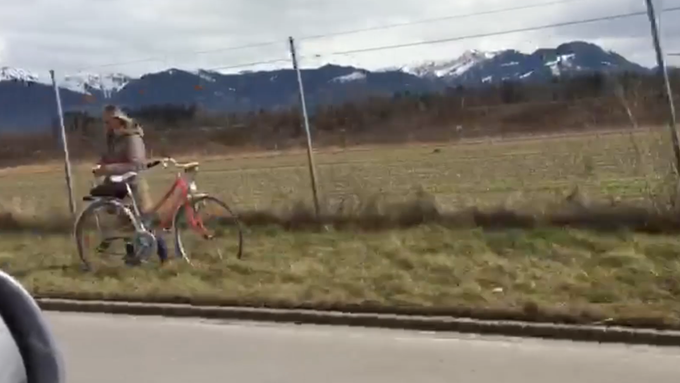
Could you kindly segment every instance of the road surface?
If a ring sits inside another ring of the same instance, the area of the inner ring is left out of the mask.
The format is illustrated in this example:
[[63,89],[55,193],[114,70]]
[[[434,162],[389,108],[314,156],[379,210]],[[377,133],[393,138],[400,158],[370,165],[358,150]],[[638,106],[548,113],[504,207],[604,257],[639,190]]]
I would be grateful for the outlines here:
[[340,383],[428,383],[432,382],[491,383],[591,383],[675,383],[680,382],[680,349],[581,343],[384,330],[332,327],[281,325],[166,318],[47,313],[50,324],[64,353],[68,383],[158,382],[169,383],[203,382]]

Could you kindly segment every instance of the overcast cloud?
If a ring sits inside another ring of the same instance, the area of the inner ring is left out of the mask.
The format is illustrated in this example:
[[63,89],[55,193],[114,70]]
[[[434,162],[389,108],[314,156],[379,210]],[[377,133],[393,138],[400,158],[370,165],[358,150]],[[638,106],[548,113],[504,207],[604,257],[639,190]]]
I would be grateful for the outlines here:
[[[546,2],[551,0],[444,0],[434,1],[412,0],[118,0],[0,0],[0,66],[12,66],[43,73],[51,68],[62,74],[74,74],[83,69],[94,73],[121,72],[133,75],[173,67],[189,69],[229,67],[253,62],[288,58],[287,36],[302,37],[404,22]],[[553,47],[563,42],[574,40],[592,41],[644,65],[654,65],[654,58],[647,19],[642,17],[430,45],[350,54],[331,54],[335,52],[492,32],[645,10],[643,0],[576,0],[569,3],[497,14],[451,20],[309,40],[301,39],[298,43],[303,66],[317,66],[327,62],[355,65],[371,69],[415,63],[433,59],[453,59],[468,49],[491,50],[513,48],[528,52],[540,47]],[[668,51],[680,52],[680,23],[670,22],[680,16],[678,11],[663,15],[664,44]],[[276,40],[273,45],[200,54],[191,53]],[[680,7],[680,0],[658,1],[660,7]],[[231,71],[265,69],[273,65],[234,67]],[[150,58],[158,59],[119,65],[104,65]],[[680,65],[680,58],[669,57],[669,63]]]

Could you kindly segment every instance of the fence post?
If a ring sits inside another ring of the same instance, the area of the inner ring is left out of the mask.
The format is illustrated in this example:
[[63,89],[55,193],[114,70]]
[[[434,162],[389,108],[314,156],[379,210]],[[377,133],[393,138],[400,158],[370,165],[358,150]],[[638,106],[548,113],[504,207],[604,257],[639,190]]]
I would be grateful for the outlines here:
[[50,70],[50,74],[55,94],[59,122],[60,124],[60,133],[64,155],[65,176],[69,195],[69,205],[71,214],[74,218],[76,213],[75,202],[73,192],[71,170],[67,139],[65,131],[65,126],[61,101],[59,90],[56,80],[54,70]]
[[665,93],[669,106],[669,126],[673,148],[675,156],[675,168],[678,175],[680,175],[680,141],[676,127],[676,112],[674,104],[673,96],[667,69],[665,62],[664,55],[660,39],[660,37],[654,5],[652,0],[645,0],[647,8],[653,41],[656,54],[657,65],[664,82]]
[[306,131],[307,143],[308,164],[311,181],[315,210],[317,217],[320,215],[320,206],[318,196],[318,189],[317,184],[316,169],[314,160],[312,142],[308,115],[306,105],[303,82],[298,64],[294,39],[293,39],[292,35],[289,39],[291,55],[293,67],[296,72],[303,118],[304,126]]

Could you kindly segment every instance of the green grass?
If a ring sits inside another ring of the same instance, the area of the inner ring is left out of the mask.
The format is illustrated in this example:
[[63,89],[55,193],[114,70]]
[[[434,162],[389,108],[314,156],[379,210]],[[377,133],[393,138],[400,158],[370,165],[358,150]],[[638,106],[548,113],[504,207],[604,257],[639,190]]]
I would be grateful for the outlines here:
[[247,236],[245,260],[194,257],[195,265],[191,267],[178,261],[160,268],[154,263],[139,268],[109,267],[86,274],[79,269],[70,237],[21,234],[3,235],[0,244],[0,266],[18,277],[28,289],[41,296],[63,296],[92,298],[185,301],[201,303],[267,305],[294,307],[343,307],[352,306],[382,310],[410,309],[489,317],[591,323],[606,320],[625,325],[680,326],[680,238],[624,233],[606,234],[575,230],[553,229],[486,231],[479,229],[453,230],[434,225],[426,225],[411,229],[368,233],[347,231],[291,232],[262,227],[251,230]]

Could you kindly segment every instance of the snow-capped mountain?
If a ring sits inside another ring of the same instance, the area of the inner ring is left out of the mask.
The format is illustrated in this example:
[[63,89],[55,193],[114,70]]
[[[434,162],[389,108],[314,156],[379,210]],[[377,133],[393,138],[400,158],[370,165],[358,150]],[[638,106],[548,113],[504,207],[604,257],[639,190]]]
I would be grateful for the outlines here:
[[330,82],[346,83],[356,81],[361,81],[366,79],[367,75],[366,71],[365,71],[358,70],[346,75],[339,76],[330,80]]
[[[66,75],[63,79],[56,78],[60,88],[87,95],[95,93],[103,94],[108,97],[119,91],[133,79],[126,75],[118,73],[110,73],[101,75],[88,73],[81,73],[74,75]],[[0,67],[0,82],[11,81],[26,83],[38,83],[51,86],[51,79],[49,74],[40,75],[24,69],[4,66],[6,67]]]
[[406,67],[401,70],[424,78],[438,78],[450,84],[461,85],[475,85],[495,83],[511,80],[516,81],[544,81],[556,76],[567,76],[582,73],[602,72],[607,73],[620,71],[645,72],[649,70],[628,60],[614,52],[606,51],[597,45],[585,42],[578,41],[564,44],[552,49],[539,49],[531,53],[523,53],[516,50],[508,50],[493,52],[467,51],[458,59],[447,62],[431,62],[412,67]]
[[194,71],[193,73],[201,78],[204,81],[208,81],[206,82],[212,83],[216,82],[220,75],[220,73],[215,71],[201,70]]
[[[370,75],[381,73],[401,73],[429,81],[442,82],[446,85],[480,85],[496,83],[509,80],[518,81],[544,81],[556,76],[572,75],[576,73],[625,71],[642,72],[650,70],[630,62],[615,52],[607,51],[594,44],[578,41],[560,45],[553,49],[539,49],[531,53],[523,53],[516,50],[507,50],[488,52],[476,50],[468,50],[455,60],[430,61],[374,72],[358,68],[349,73],[342,73],[330,83],[343,84],[364,81]],[[127,85],[141,83],[148,87],[150,81],[169,81],[180,76],[185,83],[197,82],[197,86],[202,88],[206,86],[215,87],[234,76],[251,76],[257,72],[246,72],[235,75],[226,75],[214,71],[198,70],[189,72],[177,69],[169,69],[135,78],[119,73],[80,73],[66,76],[58,81],[61,88],[85,95],[102,95],[106,98],[111,98],[122,92]],[[26,82],[35,82],[50,85],[49,75],[39,76],[29,71],[4,66],[0,70],[0,82],[10,80]],[[270,82],[279,81],[277,73],[269,77]],[[232,85],[229,90],[235,90]]]
[[37,74],[31,72],[23,69],[4,66],[5,67],[0,67],[0,81],[7,81],[30,82],[38,82],[39,78]]
[[467,50],[460,57],[453,60],[431,61],[411,66],[402,67],[402,71],[421,77],[433,77],[438,78],[450,76],[454,77],[462,75],[470,69],[479,64],[491,59],[496,56],[499,52],[487,52],[475,50]]
[[68,75],[59,83],[60,87],[80,93],[89,94],[97,93],[102,94],[105,98],[109,98],[119,91],[133,79],[126,75],[119,73],[98,74],[88,73],[80,73],[73,75]]
[[[651,70],[640,66],[611,51],[607,51],[596,45],[583,42],[571,42],[554,48],[539,49],[531,53],[524,53],[514,50],[487,52],[472,50],[453,60],[421,63],[396,69],[373,71],[350,66],[325,65],[319,68],[302,70],[308,107],[312,109],[319,105],[339,103],[371,96],[392,96],[396,93],[408,92],[418,94],[441,91],[458,86],[473,87],[498,84],[504,81],[515,81],[539,83],[552,81],[555,76],[575,76],[594,72],[609,73],[624,71],[649,74]],[[133,109],[160,105],[197,105],[204,109],[223,112],[238,112],[287,107],[298,102],[297,74],[290,69],[230,74],[201,70],[191,71],[172,68],[134,78],[119,73],[103,74],[82,73],[58,79],[64,111],[98,112],[105,103],[113,103]],[[54,93],[48,73],[38,75],[21,69],[2,67],[0,71],[0,129],[41,129],[50,124],[55,112]]]

